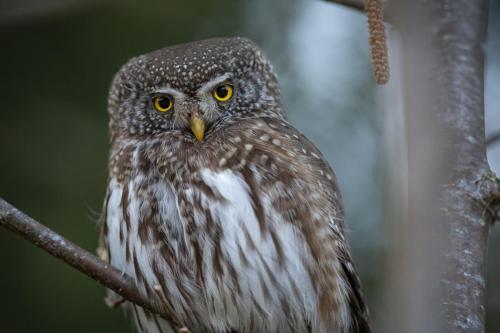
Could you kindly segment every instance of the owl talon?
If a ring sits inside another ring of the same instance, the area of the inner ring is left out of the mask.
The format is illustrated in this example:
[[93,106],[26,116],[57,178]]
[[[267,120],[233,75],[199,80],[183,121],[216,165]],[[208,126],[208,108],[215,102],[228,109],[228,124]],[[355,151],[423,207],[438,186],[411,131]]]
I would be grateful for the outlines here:
[[98,247],[96,251],[97,254],[100,259],[105,262],[109,262],[109,255],[107,250],[103,247]]
[[120,306],[126,301],[123,297],[115,295],[107,295],[104,299],[106,305],[111,308],[114,309],[118,308]]

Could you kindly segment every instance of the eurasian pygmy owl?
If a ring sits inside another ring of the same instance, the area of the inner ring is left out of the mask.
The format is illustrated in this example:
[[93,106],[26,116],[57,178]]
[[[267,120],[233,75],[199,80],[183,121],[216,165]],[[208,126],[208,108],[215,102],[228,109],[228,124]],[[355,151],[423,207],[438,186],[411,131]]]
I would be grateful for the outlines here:
[[[369,332],[367,313],[344,234],[344,215],[340,196],[333,171],[317,148],[284,118],[277,80],[268,60],[254,43],[242,38],[206,40],[164,48],[132,59],[120,69],[112,84],[109,101],[111,148],[109,167],[109,181],[104,208],[103,241],[110,263],[132,277],[145,295],[170,308],[176,322],[186,326],[192,332]],[[169,322],[135,305],[130,305],[139,331],[149,332],[175,332]]]

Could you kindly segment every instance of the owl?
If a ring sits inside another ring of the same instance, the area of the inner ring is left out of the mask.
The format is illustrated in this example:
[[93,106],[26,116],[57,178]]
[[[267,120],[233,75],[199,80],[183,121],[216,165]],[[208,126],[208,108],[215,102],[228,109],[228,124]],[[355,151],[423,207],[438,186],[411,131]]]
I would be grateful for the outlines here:
[[342,202],[333,171],[317,148],[285,119],[276,76],[268,60],[254,43],[245,38],[222,38],[199,41],[165,48],[132,59],[118,71],[111,86],[108,103],[111,145],[109,164],[109,178],[103,213],[102,242],[108,261],[133,279],[144,296],[170,311],[173,321],[168,321],[134,304],[128,304],[139,332],[177,332],[180,327],[187,327],[191,332],[238,333],[268,332],[273,333],[302,332],[326,333],[369,332],[368,316],[345,236]]

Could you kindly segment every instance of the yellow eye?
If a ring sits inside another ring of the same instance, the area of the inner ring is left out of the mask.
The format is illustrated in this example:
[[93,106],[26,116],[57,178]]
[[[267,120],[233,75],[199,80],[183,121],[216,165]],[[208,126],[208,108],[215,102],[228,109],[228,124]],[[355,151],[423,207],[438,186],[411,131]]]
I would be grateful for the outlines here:
[[233,93],[233,88],[232,86],[228,84],[218,86],[213,92],[213,95],[216,100],[223,102],[227,101],[232,97]]
[[173,106],[173,102],[172,98],[166,95],[160,95],[162,96],[157,96],[153,98],[153,102],[155,109],[159,112],[166,112],[170,110]]

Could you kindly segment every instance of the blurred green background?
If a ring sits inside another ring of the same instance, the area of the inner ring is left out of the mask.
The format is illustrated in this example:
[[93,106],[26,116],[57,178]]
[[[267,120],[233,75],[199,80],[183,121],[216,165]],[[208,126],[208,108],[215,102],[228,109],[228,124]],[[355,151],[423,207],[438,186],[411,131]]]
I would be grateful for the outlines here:
[[[216,36],[243,36],[253,38],[270,57],[278,73],[286,107],[291,121],[317,144],[329,159],[337,173],[346,204],[351,241],[355,257],[372,309],[377,307],[382,285],[385,237],[383,228],[381,174],[384,169],[381,124],[375,105],[376,91],[372,81],[369,63],[365,17],[357,12],[319,1],[294,0],[218,1],[147,1],[37,0],[3,1],[0,6],[0,196],[71,240],[91,251],[95,250],[98,234],[97,221],[106,185],[108,146],[106,100],[110,82],[117,69],[130,57],[172,44]],[[103,302],[104,289],[93,281],[59,262],[6,230],[0,230],[0,332],[133,332],[132,327],[120,311],[107,309]],[[488,44],[487,105],[488,131],[500,130],[499,100],[500,54],[499,36],[500,0],[492,2]],[[493,230],[490,243],[488,305],[488,328],[491,333],[500,330],[500,277],[500,232]],[[500,149],[490,151],[490,160],[498,172],[500,165]]]

